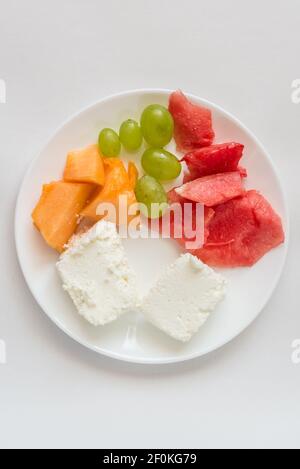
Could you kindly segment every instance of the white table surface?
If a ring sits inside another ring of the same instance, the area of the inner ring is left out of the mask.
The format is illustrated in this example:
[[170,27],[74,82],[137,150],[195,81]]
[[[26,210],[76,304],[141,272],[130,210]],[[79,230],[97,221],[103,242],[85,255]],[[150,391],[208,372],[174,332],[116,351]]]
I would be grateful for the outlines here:
[[[8,102],[0,105],[1,210],[0,241],[0,338],[7,344],[7,365],[0,365],[0,447],[11,447],[190,448],[243,447],[300,447],[300,366],[291,362],[291,342],[300,337],[299,260],[300,218],[299,214],[300,106],[291,102],[291,82],[299,77],[300,5],[298,0],[207,1],[199,0],[56,0],[38,1],[0,0],[0,78],[6,81]],[[278,167],[287,192],[292,225],[289,257],[283,276],[274,296],[257,321],[234,342],[204,358],[173,366],[145,367],[125,364],[97,356],[69,339],[48,320],[30,295],[19,268],[15,252],[13,231],[16,196],[24,173],[28,165],[57,127],[74,112],[108,94],[138,87],[181,88],[219,104],[240,118],[264,143]]]

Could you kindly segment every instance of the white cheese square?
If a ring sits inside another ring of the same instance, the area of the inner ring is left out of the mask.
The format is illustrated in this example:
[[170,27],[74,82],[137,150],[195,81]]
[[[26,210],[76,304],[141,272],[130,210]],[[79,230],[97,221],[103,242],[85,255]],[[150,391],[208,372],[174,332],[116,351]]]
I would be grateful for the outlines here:
[[68,292],[81,316],[95,326],[106,324],[116,319],[127,311],[135,309],[138,301],[136,278],[134,271],[129,266],[121,240],[117,232],[116,225],[106,221],[100,221],[87,232],[79,236],[74,236],[66,250],[61,256],[57,264],[57,268],[62,280],[64,290]]
[[209,316],[215,309],[218,303],[224,298],[226,287],[226,282],[224,278],[191,254],[184,254],[175,261],[161,276],[144,299],[141,309],[146,319],[158,328],[173,338],[183,342],[190,340],[191,338],[207,320]]

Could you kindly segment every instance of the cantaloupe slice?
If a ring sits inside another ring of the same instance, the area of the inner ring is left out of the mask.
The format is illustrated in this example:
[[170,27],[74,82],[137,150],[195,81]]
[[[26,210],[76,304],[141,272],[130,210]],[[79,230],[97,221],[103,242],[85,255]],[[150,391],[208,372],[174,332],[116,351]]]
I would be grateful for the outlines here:
[[105,182],[103,187],[98,190],[89,204],[81,211],[81,215],[92,219],[96,222],[100,219],[96,212],[98,205],[102,202],[114,200],[117,194],[125,190],[130,190],[129,178],[123,162],[117,158],[104,158],[105,176]]
[[125,190],[121,192],[114,192],[108,197],[104,200],[100,201],[98,205],[97,220],[104,218],[108,221],[115,223],[119,226],[122,225],[128,225],[129,222],[139,214],[139,211],[136,198],[134,190]]
[[130,187],[134,190],[135,188],[138,177],[138,171],[136,166],[134,162],[130,161],[128,165],[128,174]]
[[92,183],[103,186],[105,177],[104,174],[104,166],[102,157],[99,152],[98,145],[91,145],[84,149],[72,151],[68,154],[63,177],[64,181],[71,182],[79,182]]
[[[89,204],[87,204],[81,212],[82,217],[85,217],[96,222],[105,216],[107,212],[103,204],[111,204],[118,210],[120,203],[127,205],[128,210],[132,204],[136,203],[136,199],[134,191],[132,187],[133,179],[130,181],[128,172],[127,172],[123,162],[117,158],[104,158],[105,174],[105,180],[104,187],[98,190]],[[110,221],[115,221],[118,225],[120,221],[118,215],[115,220],[110,219]],[[128,217],[130,219],[137,215],[136,214]],[[119,199],[122,194],[123,198]]]
[[41,233],[47,244],[59,252],[63,251],[65,245],[73,234],[76,228],[79,214],[87,202],[88,199],[96,187],[90,184],[80,183],[70,183],[62,181],[58,181],[44,185],[40,199],[32,214],[32,218],[35,225]]

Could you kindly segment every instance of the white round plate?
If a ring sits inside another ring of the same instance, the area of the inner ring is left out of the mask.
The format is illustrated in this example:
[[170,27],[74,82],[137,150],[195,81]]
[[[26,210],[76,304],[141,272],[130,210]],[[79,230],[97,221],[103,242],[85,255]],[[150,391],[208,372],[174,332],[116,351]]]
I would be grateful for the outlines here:
[[[67,152],[75,148],[83,147],[96,141],[99,130],[104,127],[113,127],[117,129],[122,121],[130,117],[138,119],[144,107],[152,103],[167,105],[171,90],[152,90],[147,89],[125,92],[106,98],[84,110],[72,118],[58,130],[29,168],[21,187],[16,208],[15,231],[17,251],[21,267],[28,285],[37,302],[53,322],[76,341],[100,354],[127,361],[152,364],[176,362],[199,357],[224,345],[243,331],[259,314],[271,296],[279,280],[286,256],[288,240],[288,215],[283,191],[271,159],[256,138],[236,119],[219,107],[203,99],[189,95],[191,99],[210,108],[213,113],[213,123],[218,142],[237,141],[245,144],[245,152],[242,163],[248,171],[247,187],[260,190],[282,217],[286,234],[286,243],[269,253],[252,268],[226,269],[222,271],[229,281],[228,293],[225,300],[191,341],[186,344],[178,343],[157,330],[138,316],[127,315],[105,327],[95,328],[79,316],[67,294],[63,291],[55,266],[58,255],[48,247],[32,224],[31,213],[39,197],[43,183],[61,178]],[[130,260],[138,273],[141,291],[146,291],[163,268],[178,257],[180,251],[175,240],[125,240],[125,246]]]

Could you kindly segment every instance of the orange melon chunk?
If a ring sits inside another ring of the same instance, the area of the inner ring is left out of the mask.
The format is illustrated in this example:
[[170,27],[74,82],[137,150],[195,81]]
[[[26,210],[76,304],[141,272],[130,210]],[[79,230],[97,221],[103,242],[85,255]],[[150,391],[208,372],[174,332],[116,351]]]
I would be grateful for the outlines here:
[[[86,217],[95,222],[106,216],[106,210],[99,210],[102,204],[110,203],[117,209],[117,218],[113,220],[109,217],[110,221],[115,221],[118,225],[120,222],[118,215],[118,210],[121,200],[122,207],[127,206],[127,210],[132,204],[136,203],[136,198],[132,186],[133,182],[130,179],[123,162],[117,158],[104,158],[105,172],[105,180],[104,187],[98,190],[94,197],[91,201],[81,212],[82,217]],[[137,215],[128,215],[128,220],[132,218]],[[122,200],[119,196],[123,196]]]
[[96,213],[99,203],[108,201],[109,202],[115,199],[116,195],[124,190],[128,190],[130,187],[128,174],[125,168],[124,164],[120,159],[116,158],[104,158],[105,176],[105,181],[104,186],[97,191],[94,197],[88,205],[81,211],[81,215],[87,217],[94,219],[95,222],[101,218]]
[[32,217],[34,224],[40,232],[47,244],[59,252],[63,251],[65,245],[73,234],[76,228],[79,214],[85,205],[95,186],[90,184],[80,183],[70,183],[62,181],[58,181],[44,185],[40,199],[33,212]]
[[79,182],[92,183],[103,186],[105,177],[104,174],[104,164],[97,145],[91,145],[86,148],[73,151],[68,154],[63,177],[64,181],[71,182]]

